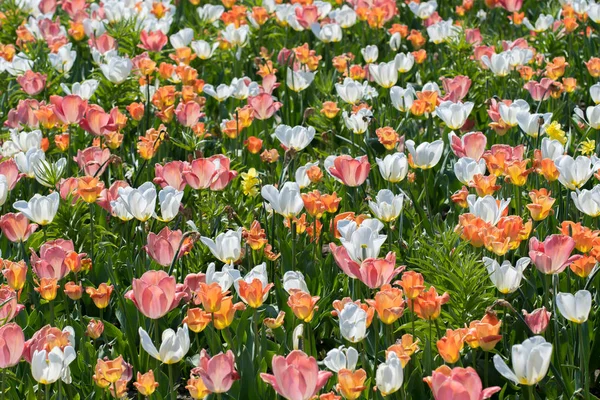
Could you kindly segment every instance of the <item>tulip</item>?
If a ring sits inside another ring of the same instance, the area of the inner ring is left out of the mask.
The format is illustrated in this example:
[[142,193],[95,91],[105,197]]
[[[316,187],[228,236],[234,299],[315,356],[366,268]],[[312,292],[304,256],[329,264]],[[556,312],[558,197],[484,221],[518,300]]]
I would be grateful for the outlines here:
[[192,41],[190,45],[193,50],[200,60],[206,60],[210,59],[213,55],[215,51],[219,46],[218,42],[211,44],[203,40],[199,40],[197,41]]
[[123,362],[122,356],[120,356],[115,359],[111,360],[106,357],[103,359],[98,359],[94,371],[93,379],[96,383],[96,384],[102,388],[107,388],[120,380],[126,368]]
[[283,186],[281,190],[279,190],[272,185],[265,185],[261,190],[261,194],[264,199],[269,202],[269,203],[275,212],[281,215],[285,218],[294,218],[301,212],[304,206],[304,203],[300,194],[300,188],[298,184],[294,182],[286,182]]
[[86,111],[88,105],[87,100],[84,100],[77,95],[68,95],[63,97],[52,95],[49,100],[54,107],[53,112],[63,124],[78,124],[83,117]]
[[36,351],[47,350],[51,350],[56,347],[65,352],[67,352],[67,347],[73,347],[75,344],[75,334],[73,328],[70,326],[65,327],[62,331],[60,329],[47,325],[35,332],[30,340],[26,341],[23,357],[28,363],[31,363],[33,356]]
[[192,161],[189,166],[189,169],[184,167],[183,172],[183,176],[186,183],[194,189],[205,189],[210,187],[214,183],[217,178],[218,168],[216,164],[212,162],[212,160],[205,158],[200,158]]
[[543,333],[547,328],[552,314],[548,311],[547,311],[545,307],[541,307],[528,314],[526,310],[522,310],[524,317],[526,323],[533,334],[538,335]]
[[427,142],[423,142],[415,148],[415,142],[411,140],[407,140],[405,144],[409,151],[412,159],[409,163],[412,161],[412,165],[417,168],[424,169],[429,169],[435,167],[441,159],[444,145],[442,140],[437,140],[431,143]]
[[76,352],[72,346],[66,346],[63,351],[58,347],[54,347],[51,351],[43,350],[35,350],[31,362],[31,370],[33,378],[38,382],[45,385],[49,385],[60,379],[67,384],[71,382],[69,368],[69,364],[76,359]]
[[325,161],[325,168],[332,176],[347,186],[353,187],[357,187],[363,184],[367,178],[370,171],[370,166],[367,156],[353,158],[347,155],[337,156],[329,156]]
[[376,160],[381,175],[383,179],[390,182],[395,183],[402,181],[406,176],[408,172],[408,162],[406,157],[404,153],[395,153],[386,155],[383,160],[378,158]]
[[403,381],[404,377],[403,372],[403,368],[399,358],[395,353],[391,352],[386,356],[386,361],[378,366],[376,372],[376,387],[380,394],[385,397],[396,392],[402,388]]
[[75,257],[79,262],[85,255],[85,253],[78,254],[74,252],[74,246],[71,240],[58,239],[44,243],[41,247],[39,257],[33,250],[31,254],[31,262],[32,268],[36,275],[41,278],[55,278],[59,280],[66,276],[69,271],[69,266],[68,262],[69,257]]
[[279,125],[275,131],[275,135],[286,149],[291,149],[297,152],[301,151],[308,146],[315,136],[315,129],[312,127],[307,128],[300,126],[292,127],[285,125]]
[[497,76],[502,77],[506,76],[510,73],[511,69],[509,55],[505,52],[498,54],[492,54],[491,56],[485,55],[481,58],[481,62]]
[[48,55],[48,60],[50,64],[57,72],[62,73],[68,73],[72,68],[77,57],[77,53],[75,50],[71,50],[72,46],[72,43],[69,43],[62,46],[55,52]]
[[540,135],[545,133],[546,128],[550,122],[552,117],[552,113],[547,113],[543,114],[537,113],[531,114],[528,112],[520,112],[517,116],[517,121],[519,126],[524,133],[534,138],[536,138]]
[[535,385],[545,377],[549,368],[552,354],[552,344],[548,343],[542,336],[535,336],[525,340],[522,344],[512,345],[512,356],[513,370],[510,369],[500,355],[495,355],[493,358],[494,365],[497,371],[507,379],[517,384],[526,385],[530,386]]
[[345,110],[342,115],[346,128],[354,134],[359,135],[365,133],[368,129],[370,123],[373,116],[372,112],[369,109],[363,108],[358,111],[349,115]]
[[312,296],[308,293],[300,290],[292,290],[287,302],[288,305],[292,310],[297,318],[305,322],[310,322],[314,316],[314,312],[318,310],[318,306],[316,304],[320,298],[319,296]]
[[[210,186],[211,191],[219,191],[224,189],[228,185],[231,180],[237,176],[237,172],[230,170],[230,159],[225,156],[221,154],[216,155],[212,156],[208,159],[215,165],[216,169],[216,174]],[[191,183],[188,180],[188,184],[193,187]]]
[[220,306],[219,310],[213,313],[213,324],[216,330],[222,330],[230,326],[234,319],[236,311],[242,311],[246,309],[245,305],[240,302],[234,304],[232,301],[230,296],[223,298]]
[[592,217],[596,217],[600,216],[600,185],[595,185],[592,190],[582,189],[576,189],[576,191],[571,193],[571,197],[577,209],[581,212]]
[[339,326],[341,335],[350,342],[357,343],[363,340],[367,335],[367,312],[365,311],[359,306],[354,303],[347,303],[339,314]]
[[192,242],[190,238],[184,238],[184,236],[180,230],[172,231],[167,227],[165,227],[157,234],[150,232],[147,237],[148,243],[144,248],[151,258],[159,264],[163,266],[170,266],[174,259],[178,259],[190,251],[192,246]]
[[155,165],[155,177],[152,182],[161,186],[161,188],[169,187],[169,186],[181,191],[185,189],[186,185],[186,182],[184,178],[184,172],[188,166],[187,162],[177,161],[171,161],[164,165],[158,164]]
[[12,242],[25,242],[34,231],[38,228],[38,224],[30,224],[24,213],[7,213],[0,217],[0,228],[5,237]]
[[308,293],[308,289],[304,277],[301,272],[297,271],[286,271],[283,277],[283,287],[286,292],[290,294],[295,290],[299,290]]
[[342,30],[340,25],[331,23],[322,25],[316,22],[311,25],[311,30],[320,41],[324,43],[335,43],[341,41],[342,37]]
[[25,343],[23,331],[16,323],[9,323],[0,327],[0,369],[9,368],[18,364],[24,351],[24,345]]
[[473,183],[475,175],[485,175],[487,169],[485,160],[481,159],[479,161],[466,157],[462,157],[458,161],[454,166],[454,170],[457,180],[465,185],[469,185]]
[[571,237],[557,234],[547,236],[544,242],[540,242],[536,237],[532,237],[529,242],[529,256],[536,267],[539,271],[545,274],[557,274],[561,272],[574,261],[582,257],[579,255],[575,255],[571,256],[571,253],[575,247],[575,242]]
[[455,399],[474,400],[481,400],[491,398],[492,395],[501,390],[501,388],[496,386],[484,389],[481,380],[474,369],[470,367],[465,368],[457,367],[450,369],[450,367],[444,365],[434,370],[431,377],[423,378],[427,382],[431,389],[435,400],[451,400]]
[[365,94],[365,85],[355,81],[347,76],[342,83],[336,83],[335,87],[337,95],[344,101],[349,104],[354,105],[360,102],[363,98]]
[[107,79],[114,84],[119,84],[125,81],[129,76],[133,67],[133,62],[128,58],[114,55],[109,59],[107,64],[100,64],[100,69],[106,79]]
[[201,7],[198,7],[197,10],[200,20],[209,24],[219,20],[225,9],[223,6],[219,5],[206,4]]
[[460,102],[454,103],[450,101],[445,101],[435,108],[435,114],[444,121],[448,128],[453,129],[460,129],[465,123],[475,104],[471,102],[464,103]]
[[22,175],[21,175],[17,164],[14,159],[10,158],[0,163],[0,175],[3,175],[6,179],[8,186],[8,190],[13,190],[17,182],[21,179]]
[[108,285],[105,283],[101,283],[96,289],[92,287],[87,287],[86,292],[90,297],[98,309],[102,309],[106,308],[110,301],[110,297],[114,289],[114,285]]
[[494,226],[496,225],[504,213],[510,203],[510,199],[497,201],[494,197],[488,195],[482,198],[474,195],[467,196],[467,201],[469,205],[469,212],[475,216]]
[[64,288],[64,292],[70,299],[75,301],[81,299],[83,292],[83,287],[80,285],[73,282],[69,282],[65,284]]
[[120,188],[118,190],[119,199],[123,202],[123,205],[128,212],[135,218],[142,222],[145,222],[153,216],[156,203],[156,199],[157,195],[156,190],[152,182],[146,182],[136,189],[130,187]]
[[315,73],[301,70],[296,71],[289,68],[287,68],[286,83],[288,87],[292,90],[296,92],[300,92],[308,88],[314,79]]
[[566,293],[558,293],[556,296],[556,304],[562,316],[568,320],[577,324],[582,324],[587,321],[591,309],[592,301],[592,297],[590,292],[586,290],[580,290],[574,294]]
[[542,159],[550,159],[553,161],[564,154],[565,150],[564,146],[560,141],[547,138],[542,138],[541,151]]
[[386,63],[374,64],[369,64],[369,71],[374,81],[379,85],[384,88],[390,88],[395,85],[398,79],[398,68],[395,61],[391,61]]
[[140,279],[133,279],[132,285],[132,289],[125,294],[125,297],[134,302],[135,305],[142,314],[151,319],[158,319],[179,305],[180,301],[186,294],[178,289],[174,277],[170,276],[164,271],[155,271],[151,270],[144,273]]
[[80,97],[85,100],[89,100],[97,89],[99,85],[99,81],[92,79],[88,79],[90,80],[85,80],[81,82],[75,82],[70,89],[64,84],[61,84],[61,87],[65,93],[70,94],[76,95]]
[[101,336],[104,331],[104,323],[100,320],[91,319],[86,328],[86,335],[93,339],[97,339]]
[[531,261],[531,259],[527,257],[523,257],[517,260],[515,267],[512,266],[509,260],[505,260],[501,265],[495,260],[485,257],[483,259],[491,281],[502,294],[514,293],[520,286],[524,269],[528,266]]
[[448,293],[444,293],[443,295],[439,296],[434,286],[427,291],[422,291],[413,301],[411,306],[414,313],[420,318],[431,321],[437,319],[441,312],[441,306],[449,301],[450,297]]
[[208,247],[214,257],[226,264],[229,264],[235,262],[240,259],[242,255],[241,245],[242,227],[235,231],[229,230],[220,234],[214,240],[210,238],[202,236],[201,239],[202,243]]
[[235,360],[233,352],[229,350],[225,353],[221,353],[212,357],[208,356],[207,352],[203,349],[200,354],[198,366],[192,370],[192,374],[200,376],[206,387],[211,393],[224,393],[228,391],[235,381],[239,379],[239,375],[235,368]]
[[140,34],[140,39],[141,43],[137,46],[141,48],[150,52],[160,52],[165,45],[167,44],[168,40],[167,36],[160,30],[151,31],[149,32],[144,29]]
[[340,240],[342,244],[347,251],[350,258],[358,263],[370,258],[377,259],[379,254],[380,249],[387,237],[386,235],[380,235],[379,232],[383,225],[381,222],[373,219],[367,219],[359,226],[353,221],[342,221],[338,222],[338,229],[342,236]]
[[432,14],[436,11],[437,7],[437,2],[434,0],[423,2],[416,3],[418,2],[409,2],[409,8],[419,19],[425,20],[432,16]]
[[7,260],[3,260],[5,261],[0,261],[0,265],[2,265],[2,270],[0,271],[6,280],[8,285],[13,291],[17,291],[21,290],[24,286],[26,281],[27,271],[27,264],[23,260],[18,262],[14,262]]
[[165,364],[175,364],[182,360],[189,350],[190,344],[188,329],[187,325],[185,323],[183,327],[179,327],[176,332],[170,328],[162,332],[162,341],[160,347],[158,351],[147,333],[141,326],[138,330],[143,349],[154,358]]
[[446,329],[446,335],[437,341],[436,345],[440,355],[446,363],[453,364],[457,362],[460,358],[460,351],[463,349],[465,337],[464,332],[460,329],[454,330]]
[[460,158],[467,157],[476,161],[479,161],[484,153],[487,142],[486,136],[480,132],[470,132],[466,134],[460,139],[454,132],[450,132],[448,138],[451,144],[451,148],[455,155]]
[[390,89],[390,96],[392,104],[398,111],[402,112],[406,112],[410,110],[413,104],[416,94],[413,88],[409,84],[408,87],[405,89],[395,86]]
[[400,53],[395,56],[394,60],[395,66],[399,73],[405,73],[409,71],[413,68],[415,61],[415,56],[411,53]]
[[358,353],[355,348],[351,347],[346,348],[343,346],[338,347],[340,348],[335,348],[329,351],[323,361],[323,363],[327,368],[333,372],[338,373],[340,370],[345,369],[352,371],[354,371],[358,360]]
[[262,93],[248,98],[248,104],[252,107],[253,113],[254,118],[261,120],[265,120],[270,118],[284,105],[280,102],[274,101],[272,96],[268,93]]
[[575,190],[582,187],[588,181],[595,171],[600,170],[600,160],[593,155],[591,159],[583,156],[579,156],[575,159],[568,155],[563,155],[554,160],[556,167],[560,174],[558,179],[560,183],[568,189]]
[[[397,52],[400,48],[402,43],[402,37],[400,33],[398,32],[394,32],[391,36],[389,41],[388,43],[390,47],[393,52]],[[402,71],[401,71],[399,68],[399,72],[404,72]]]
[[185,102],[180,102],[175,111],[175,115],[179,124],[185,127],[190,128],[197,124],[199,120],[202,115],[201,109],[198,103],[194,101],[189,101]]
[[206,388],[204,381],[200,378],[191,377],[187,382],[186,389],[188,389],[190,396],[194,399],[206,399],[211,392]]
[[107,168],[110,161],[111,154],[109,148],[102,149],[98,147],[89,147],[82,151],[78,149],[77,155],[74,159],[77,163],[80,169],[82,169],[87,176],[100,176],[105,170]]
[[394,195],[389,189],[381,189],[376,196],[376,202],[369,201],[369,208],[378,219],[384,222],[390,222],[398,218],[403,208],[404,194]]
[[338,372],[338,384],[336,385],[336,389],[345,399],[352,400],[358,399],[366,388],[364,384],[367,377],[367,375],[364,369],[360,369],[356,371],[352,371],[345,369],[343,369]]
[[161,216],[159,219],[163,222],[168,222],[174,219],[177,215],[180,207],[184,192],[171,187],[166,187],[160,191],[158,195],[161,212]]
[[471,348],[481,348],[482,350],[487,352],[492,350],[498,342],[502,339],[502,335],[499,334],[501,326],[501,322],[493,312],[486,312],[486,315],[480,320],[471,321],[465,339]]
[[264,382],[272,386],[277,393],[288,400],[308,400],[313,398],[325,385],[332,374],[331,372],[319,371],[317,361],[313,358],[298,350],[294,350],[286,357],[277,355],[273,357],[272,366],[273,374],[260,373],[260,376]]
[[54,192],[47,196],[43,196],[39,194],[35,194],[28,202],[21,200],[14,203],[13,207],[18,211],[25,215],[28,219],[40,225],[44,226],[52,222],[58,210],[60,199],[59,192]]
[[531,24],[531,23],[526,16],[523,20],[523,24],[530,30],[534,32],[539,33],[543,32],[550,28],[554,22],[553,16],[551,15],[540,14],[535,22],[535,26]]
[[142,375],[138,370],[136,382],[132,383],[137,390],[142,396],[150,397],[155,391],[158,387],[159,383],[155,381],[154,372],[151,370]]
[[388,284],[381,286],[381,290],[376,294],[374,300],[366,300],[367,303],[376,310],[378,317],[384,324],[388,325],[392,324],[403,315],[405,307],[402,290],[397,288],[393,288]]

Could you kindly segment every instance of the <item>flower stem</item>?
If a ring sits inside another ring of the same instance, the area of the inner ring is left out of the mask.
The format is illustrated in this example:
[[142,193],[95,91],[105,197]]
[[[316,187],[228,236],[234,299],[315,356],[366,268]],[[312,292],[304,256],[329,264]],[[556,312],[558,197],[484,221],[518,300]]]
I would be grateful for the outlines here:
[[168,377],[169,381],[170,397],[172,400],[176,400],[176,394],[174,385],[173,380],[173,369],[172,364],[168,364]]

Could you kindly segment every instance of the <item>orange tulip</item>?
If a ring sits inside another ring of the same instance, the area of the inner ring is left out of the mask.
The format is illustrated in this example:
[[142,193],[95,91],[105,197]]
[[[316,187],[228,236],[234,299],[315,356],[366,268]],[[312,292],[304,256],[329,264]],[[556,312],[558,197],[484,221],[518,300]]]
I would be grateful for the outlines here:
[[600,77],[600,58],[595,57],[591,57],[589,61],[583,63],[586,65],[586,66],[590,75],[594,78],[596,78]]
[[202,379],[198,377],[191,377],[187,382],[186,388],[189,392],[190,396],[194,399],[205,399],[211,392],[207,388]]
[[280,311],[276,318],[264,318],[263,323],[270,329],[276,329],[282,326],[284,322],[285,313],[284,311]]
[[97,178],[89,176],[84,176],[86,177],[79,178],[77,182],[78,186],[77,190],[77,194],[81,197],[84,202],[89,203],[94,203],[97,199],[104,188],[104,183]]
[[481,321],[473,321],[470,325],[465,340],[471,348],[476,348],[480,347],[483,351],[491,351],[500,340],[502,337],[499,333],[501,325],[501,321],[497,317],[495,313],[488,312],[482,319]]
[[94,340],[99,338],[102,334],[104,330],[104,323],[100,320],[91,319],[86,328],[86,335]]
[[576,260],[571,263],[569,267],[573,273],[582,278],[587,278],[595,266],[596,266],[597,262],[596,258],[592,256],[584,256]]
[[459,215],[459,222],[455,230],[457,232],[461,235],[461,239],[465,240],[470,242],[472,246],[477,247],[482,247],[484,244],[484,239],[482,235],[483,229],[489,226],[485,221],[478,217],[469,213]]
[[240,302],[234,304],[231,299],[231,297],[225,297],[222,301],[219,311],[213,313],[213,324],[216,330],[221,330],[231,325],[235,316],[235,312],[245,310],[245,305]]
[[450,297],[448,293],[444,293],[443,295],[439,296],[434,286],[427,291],[422,292],[413,300],[413,310],[419,318],[431,321],[437,319],[441,312],[441,306],[449,301]]
[[261,280],[257,278],[254,278],[251,283],[247,283],[246,281],[242,280],[239,281],[239,296],[246,304],[252,308],[257,308],[261,306],[268,295],[269,291],[274,285],[273,283],[269,283],[264,288]]
[[457,362],[460,358],[460,353],[463,348],[464,344],[465,337],[465,333],[463,329],[459,329],[455,330],[447,329],[446,331],[446,335],[437,341],[436,345],[439,353],[446,363],[452,364]]
[[[451,200],[460,207],[463,208],[468,208],[467,196],[469,195],[469,192],[465,185],[463,187],[452,195],[451,196]],[[479,176],[481,175],[476,175]]]
[[543,188],[542,189],[529,192],[529,195],[533,203],[526,206],[530,212],[532,219],[536,221],[540,221],[543,220],[553,213],[552,206],[556,200],[550,197],[551,193],[547,189]]
[[105,283],[101,283],[97,289],[90,287],[86,287],[86,293],[90,296],[97,308],[102,309],[107,307],[109,303],[111,294],[114,288],[113,285],[108,285]]
[[294,313],[297,318],[305,322],[310,322],[314,316],[314,312],[319,308],[315,305],[320,298],[319,296],[312,296],[308,293],[299,290],[295,290],[289,297],[287,303]]
[[561,234],[572,237],[575,241],[575,248],[582,253],[586,253],[590,251],[595,245],[596,241],[600,234],[600,230],[592,231],[590,228],[582,226],[582,223],[575,223],[571,221],[563,221],[561,225]]
[[6,280],[9,287],[15,291],[21,290],[24,286],[26,281],[27,271],[27,266],[24,261],[15,262],[8,260],[1,260],[0,258],[0,262],[2,267],[2,274]]
[[325,101],[322,106],[321,113],[330,119],[334,118],[338,114],[340,110],[335,102],[329,101]]
[[142,374],[138,371],[136,380],[133,384],[142,396],[151,396],[159,385],[155,380],[154,374],[152,370],[151,370],[146,373]]
[[497,176],[495,175],[484,176],[480,174],[478,174],[473,177],[473,181],[471,182],[469,186],[475,188],[478,196],[483,197],[487,195],[493,195],[495,191],[499,190],[501,187],[500,185],[496,185]]
[[521,186],[525,185],[528,176],[532,169],[527,169],[527,165],[530,160],[523,160],[521,161],[512,161],[506,164],[505,171],[504,171],[507,176],[507,181],[517,186]]
[[403,315],[405,304],[403,297],[403,293],[401,289],[393,288],[389,285],[383,285],[380,290],[375,296],[375,300],[365,300],[368,304],[375,308],[379,318],[384,324],[388,325],[393,323]]
[[57,290],[59,287],[57,278],[41,278],[38,284],[38,287],[35,288],[35,292],[36,290],[45,301],[51,301],[55,299],[57,294]]
[[244,228],[242,236],[245,238],[246,242],[251,248],[251,249],[256,251],[262,249],[264,245],[268,243],[266,236],[265,230],[261,228],[260,222],[256,220],[251,223],[250,231]]
[[202,283],[199,284],[199,290],[195,293],[197,294],[196,303],[197,305],[201,302],[205,310],[212,313],[217,312],[220,310],[223,301],[228,293],[229,292],[223,293],[221,287],[216,281],[210,284]]
[[113,360],[106,359],[98,359],[95,368],[95,374],[92,376],[97,385],[102,388],[107,388],[112,384],[117,382],[121,377],[126,370],[126,366],[123,364],[123,360],[122,355]]
[[366,388],[364,384],[367,377],[367,375],[364,369],[360,369],[355,371],[351,371],[347,369],[341,369],[338,373],[338,383],[336,387],[338,392],[340,392],[345,399],[351,400],[358,399]]
[[199,308],[188,308],[186,316],[181,323],[187,324],[189,329],[196,333],[198,333],[204,330],[212,320],[212,314],[204,311]]
[[82,297],[83,291],[83,290],[82,286],[73,282],[69,282],[65,284],[64,289],[64,293],[72,300],[78,300]]
[[419,350],[418,339],[414,342],[412,334],[404,334],[401,339],[396,343],[390,346],[386,351],[386,359],[389,352],[393,352],[397,355],[401,362],[403,368],[409,363],[412,354]]

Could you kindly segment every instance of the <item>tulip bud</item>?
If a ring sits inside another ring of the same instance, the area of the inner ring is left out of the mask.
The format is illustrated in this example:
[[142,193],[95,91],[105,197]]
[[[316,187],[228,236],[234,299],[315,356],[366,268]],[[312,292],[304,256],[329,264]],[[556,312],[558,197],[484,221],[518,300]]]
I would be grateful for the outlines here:
[[91,319],[87,326],[86,331],[86,335],[95,340],[99,338],[102,334],[104,330],[104,325],[102,321],[101,320],[97,320]]
[[542,334],[547,328],[552,314],[543,307],[535,310],[529,313],[525,310],[521,310],[524,315],[524,319],[528,326],[534,334]]
[[159,383],[155,381],[154,374],[152,370],[151,370],[144,374],[137,372],[137,380],[133,384],[141,395],[146,396],[151,396],[159,385]]
[[56,278],[41,278],[38,287],[34,289],[39,293],[42,298],[47,301],[51,301],[55,299],[57,294],[57,290],[59,286]]
[[83,293],[83,289],[82,286],[77,284],[73,282],[69,282],[65,284],[64,288],[64,292],[70,299],[75,301],[80,299],[81,298]]
[[276,318],[265,318],[263,322],[269,329],[276,329],[282,326],[284,322],[285,312],[281,310]]

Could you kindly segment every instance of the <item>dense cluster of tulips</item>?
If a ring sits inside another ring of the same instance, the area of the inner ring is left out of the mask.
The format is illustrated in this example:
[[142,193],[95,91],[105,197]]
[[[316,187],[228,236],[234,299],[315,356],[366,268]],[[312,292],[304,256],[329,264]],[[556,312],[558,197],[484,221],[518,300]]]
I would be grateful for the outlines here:
[[380,399],[596,399],[600,394],[600,333],[599,293],[600,231],[600,3],[590,0],[230,0],[80,0],[0,0],[0,396],[1,400],[120,399],[285,399],[289,400]]

